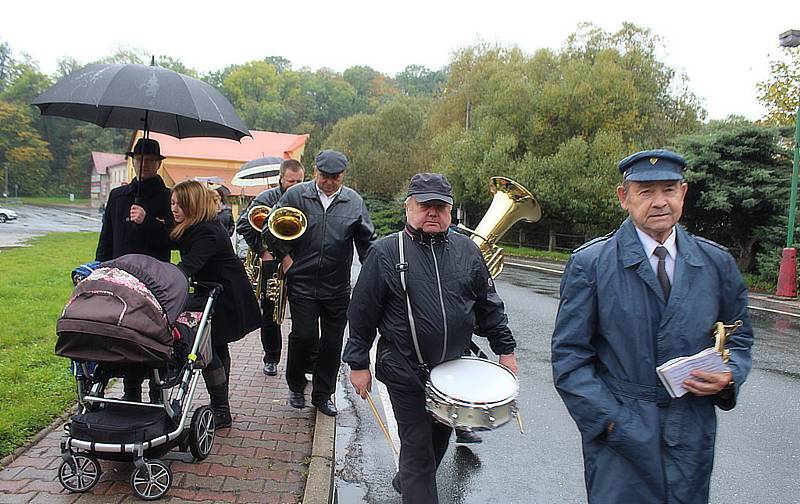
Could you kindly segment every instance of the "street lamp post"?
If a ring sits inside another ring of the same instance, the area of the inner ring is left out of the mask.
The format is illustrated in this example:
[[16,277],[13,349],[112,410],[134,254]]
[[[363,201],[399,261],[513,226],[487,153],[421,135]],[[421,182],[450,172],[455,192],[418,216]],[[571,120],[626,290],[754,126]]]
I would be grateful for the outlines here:
[[[796,116],[796,124],[793,154],[793,168],[792,173],[786,247],[783,251],[780,266],[776,296],[797,297],[797,250],[794,246],[794,232],[797,202],[798,182],[798,166],[800,162],[800,104]],[[800,30],[793,29],[780,34],[779,38],[781,47],[796,47],[800,45]]]

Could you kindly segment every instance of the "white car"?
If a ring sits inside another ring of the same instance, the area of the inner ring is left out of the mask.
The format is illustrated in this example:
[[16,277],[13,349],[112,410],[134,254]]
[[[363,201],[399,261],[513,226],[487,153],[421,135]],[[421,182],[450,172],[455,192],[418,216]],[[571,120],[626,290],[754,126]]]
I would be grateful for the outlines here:
[[0,223],[4,223],[9,220],[14,220],[18,218],[17,213],[9,209],[4,208],[0,208]]

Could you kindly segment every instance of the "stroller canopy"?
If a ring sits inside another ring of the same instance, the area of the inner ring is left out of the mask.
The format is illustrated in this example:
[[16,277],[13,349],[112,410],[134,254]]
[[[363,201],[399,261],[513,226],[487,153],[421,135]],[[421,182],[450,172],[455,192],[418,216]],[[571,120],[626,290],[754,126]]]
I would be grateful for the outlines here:
[[163,262],[149,256],[141,254],[129,254],[102,263],[102,267],[118,268],[134,276],[147,286],[161,305],[167,318],[169,325],[173,325],[187,303],[189,295],[188,288],[188,280],[184,273],[176,266],[170,263]]

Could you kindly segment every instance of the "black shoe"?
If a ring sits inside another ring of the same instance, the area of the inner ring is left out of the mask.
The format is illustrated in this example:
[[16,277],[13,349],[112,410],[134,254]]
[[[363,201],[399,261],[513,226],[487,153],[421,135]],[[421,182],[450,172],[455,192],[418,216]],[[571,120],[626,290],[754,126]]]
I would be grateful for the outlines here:
[[276,376],[277,374],[277,364],[272,362],[267,362],[266,364],[265,362],[263,369],[263,373],[268,376]]
[[328,416],[335,417],[338,412],[333,402],[329,399],[327,400],[313,400],[312,403],[319,411]]
[[300,409],[304,408],[306,405],[305,401],[305,397],[303,393],[290,391],[289,394],[289,403],[292,407]]
[[456,443],[463,444],[473,444],[482,443],[481,437],[474,432],[468,431],[456,430]]
[[229,413],[225,413],[214,411],[215,428],[216,430],[220,429],[229,428],[232,426],[232,418]]
[[402,494],[400,483],[399,475],[399,471],[398,473],[396,473],[392,480],[391,484],[394,489],[398,494]]

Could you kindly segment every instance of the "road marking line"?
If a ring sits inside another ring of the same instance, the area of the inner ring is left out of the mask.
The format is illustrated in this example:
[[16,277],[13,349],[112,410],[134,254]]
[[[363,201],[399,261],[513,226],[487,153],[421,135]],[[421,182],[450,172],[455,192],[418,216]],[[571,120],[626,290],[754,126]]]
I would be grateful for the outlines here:
[[64,210],[63,214],[74,216],[90,220],[97,222],[101,222],[101,219],[84,215],[70,212]]
[[560,275],[564,274],[562,270],[552,269],[533,265],[518,263],[514,263],[506,261],[504,264],[509,266],[518,267],[524,269],[529,269],[542,271]]

